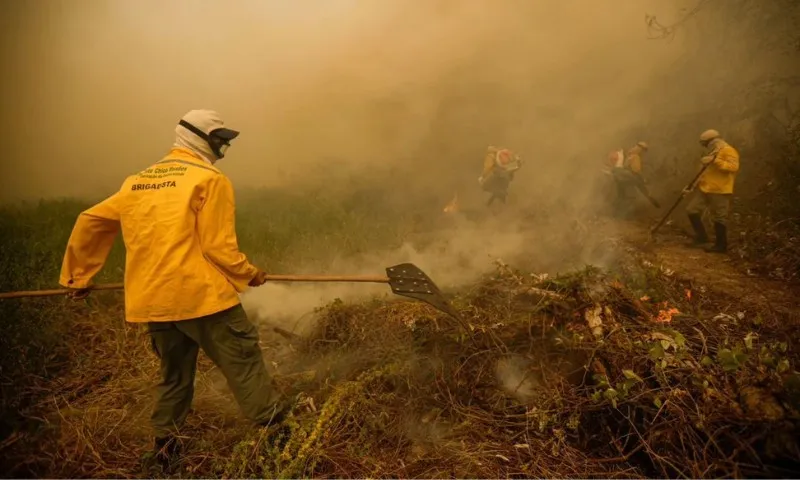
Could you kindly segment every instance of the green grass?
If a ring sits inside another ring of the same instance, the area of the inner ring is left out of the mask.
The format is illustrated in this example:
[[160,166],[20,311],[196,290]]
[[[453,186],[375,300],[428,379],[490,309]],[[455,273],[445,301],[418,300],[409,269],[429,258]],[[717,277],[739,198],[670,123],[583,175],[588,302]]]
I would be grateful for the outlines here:
[[237,229],[240,248],[250,256],[253,262],[271,271],[287,273],[295,266],[322,268],[337,256],[348,256],[362,254],[377,248],[390,248],[401,243],[411,218],[388,213],[391,209],[385,197],[373,192],[357,192],[349,197],[329,196],[322,192],[301,192],[270,190],[251,190],[240,193],[237,203]]
[[[56,288],[64,251],[75,220],[80,212],[91,204],[72,199],[60,199],[33,203],[22,203],[0,207],[0,261],[2,261],[2,274],[0,278],[0,287],[4,291],[24,289]],[[103,281],[120,278],[124,259],[120,244],[110,256],[108,264],[96,281]]]
[[[277,273],[292,273],[296,268],[323,269],[336,257],[362,254],[375,248],[390,248],[400,244],[408,228],[409,216],[387,214],[391,209],[385,196],[375,191],[356,191],[344,196],[322,191],[248,190],[237,193],[237,226],[240,248],[258,266]],[[120,318],[122,297],[117,293],[94,294],[84,306],[60,297],[38,298],[0,301],[0,387],[3,399],[0,405],[0,439],[13,429],[15,416],[29,403],[38,399],[19,395],[34,383],[57,377],[63,370],[72,368],[71,359],[64,358],[75,319],[102,311],[115,312]],[[56,199],[0,206],[0,292],[59,288],[58,280],[65,247],[78,214],[93,203],[88,200]],[[119,237],[102,272],[94,279],[95,283],[116,282],[123,280],[125,250]]]

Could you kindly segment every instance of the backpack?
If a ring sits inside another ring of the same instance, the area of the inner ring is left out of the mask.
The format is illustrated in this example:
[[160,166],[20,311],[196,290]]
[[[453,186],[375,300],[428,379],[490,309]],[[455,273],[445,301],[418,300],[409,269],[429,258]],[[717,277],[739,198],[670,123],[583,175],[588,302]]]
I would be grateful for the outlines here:
[[522,162],[521,158],[510,150],[506,149],[499,149],[495,156],[495,164],[502,171],[509,173],[513,172],[521,168]]

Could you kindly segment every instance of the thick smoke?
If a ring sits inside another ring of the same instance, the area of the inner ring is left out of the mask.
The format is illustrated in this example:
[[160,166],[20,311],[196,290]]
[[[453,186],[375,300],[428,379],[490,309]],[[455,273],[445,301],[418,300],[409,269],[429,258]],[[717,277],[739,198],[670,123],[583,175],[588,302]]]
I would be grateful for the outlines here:
[[316,2],[189,0],[118,2],[101,0],[11,3],[3,13],[3,60],[9,74],[4,78],[2,122],[5,141],[2,198],[69,196],[94,197],[111,193],[125,176],[158,159],[171,144],[174,122],[191,108],[214,108],[243,133],[222,166],[237,186],[283,186],[327,178],[333,158],[337,169],[356,176],[366,167],[389,166],[402,169],[418,183],[451,189],[474,177],[487,144],[506,144],[521,150],[532,161],[528,180],[547,178],[549,185],[565,189],[578,155],[589,161],[617,142],[648,115],[648,100],[658,96],[652,85],[683,51],[680,42],[655,42],[645,39],[643,17],[651,9],[667,16],[677,8],[673,1],[493,1],[483,0],[414,2],[344,0]]
[[[643,15],[676,16],[683,3],[666,0],[588,2],[584,0],[544,1],[439,0],[427,2],[345,0],[315,1],[242,0],[234,4],[217,0],[139,1],[75,0],[12,3],[3,15],[3,60],[9,71],[2,94],[2,126],[5,136],[2,198],[69,196],[96,198],[113,192],[125,176],[159,159],[171,145],[175,121],[190,108],[214,108],[242,134],[220,165],[238,187],[293,187],[340,180],[385,181],[374,170],[390,169],[393,181],[408,186],[414,196],[426,191],[444,202],[455,192],[461,193],[466,209],[478,207],[476,179],[487,144],[506,145],[522,153],[527,163],[514,182],[520,206],[562,205],[551,213],[558,221],[537,232],[522,231],[515,219],[478,224],[467,222],[442,230],[436,240],[339,260],[326,268],[327,272],[381,273],[388,263],[414,261],[444,287],[465,285],[493,268],[492,261],[518,255],[549,257],[558,249],[542,246],[541,236],[555,231],[567,234],[575,227],[566,207],[596,202],[593,187],[604,152],[646,136],[651,104],[659,96],[660,80],[688,48],[679,38],[670,43],[647,40]],[[380,285],[268,285],[245,296],[246,303],[265,317],[295,317],[334,297],[354,297],[387,291]],[[572,257],[600,263],[608,258],[572,251]]]

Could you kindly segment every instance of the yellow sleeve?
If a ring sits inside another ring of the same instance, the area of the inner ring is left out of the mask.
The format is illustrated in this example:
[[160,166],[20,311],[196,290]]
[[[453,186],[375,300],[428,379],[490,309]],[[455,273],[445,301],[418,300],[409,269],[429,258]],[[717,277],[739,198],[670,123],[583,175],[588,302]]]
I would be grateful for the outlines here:
[[485,177],[493,170],[495,163],[495,153],[487,153],[484,159],[483,166],[483,171],[481,176]]
[[80,214],[74,226],[66,248],[66,252],[63,259],[59,282],[63,286],[73,288],[84,288],[89,286],[92,278],[101,270],[106,261],[120,228],[119,219],[119,193],[116,193],[105,200],[86,210]]
[[204,256],[219,270],[234,287],[240,293],[247,290],[249,281],[255,276],[258,271],[239,250],[235,226],[235,204],[233,188],[230,182],[225,176],[220,174],[212,177],[208,185],[205,202],[201,206],[197,215],[197,226],[199,239]]
[[721,150],[714,160],[714,165],[722,171],[731,172],[737,172],[739,169],[739,156],[737,151],[729,146]]
[[635,173],[641,173],[642,169],[642,164],[640,155],[634,154],[632,156],[631,154],[629,166],[631,171]]

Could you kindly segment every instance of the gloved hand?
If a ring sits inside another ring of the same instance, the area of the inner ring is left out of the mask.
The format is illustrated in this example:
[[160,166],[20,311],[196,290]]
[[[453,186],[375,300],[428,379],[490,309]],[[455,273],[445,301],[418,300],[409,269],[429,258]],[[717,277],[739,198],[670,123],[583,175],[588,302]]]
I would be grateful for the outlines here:
[[481,176],[478,178],[478,182],[480,186],[481,185],[483,184],[485,179],[483,178],[485,177]]
[[701,159],[701,163],[705,165],[710,163],[714,160],[714,156],[706,156]]
[[688,187],[684,187],[684,188],[682,191],[683,194],[688,194],[692,192],[693,191],[693,187],[691,186],[686,186]]
[[70,299],[75,300],[81,300],[87,298],[91,292],[91,288],[80,288],[76,289],[69,289],[71,290],[67,295]]
[[257,287],[263,285],[267,280],[267,273],[263,271],[259,270],[253,278],[249,281],[248,285],[251,287]]

